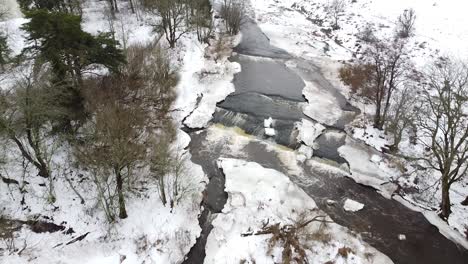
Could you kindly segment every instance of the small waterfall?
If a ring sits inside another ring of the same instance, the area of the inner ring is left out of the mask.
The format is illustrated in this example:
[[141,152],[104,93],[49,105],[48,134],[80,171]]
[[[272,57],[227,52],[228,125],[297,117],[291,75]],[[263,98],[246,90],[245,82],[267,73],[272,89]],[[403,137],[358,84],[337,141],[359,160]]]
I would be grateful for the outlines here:
[[6,11],[6,19],[10,19],[22,17],[22,14],[18,4],[16,0],[0,0],[0,11]]
[[[265,117],[257,116],[249,114],[241,113],[229,110],[219,107],[217,107],[212,120],[214,123],[218,123],[228,127],[238,127],[245,131],[248,134],[261,138],[268,138],[265,134],[265,130],[264,123]],[[296,125],[297,121],[293,120],[287,120],[275,119],[275,123],[274,127],[276,134],[272,139],[277,143],[294,149],[299,147],[300,144],[297,140],[297,132]]]

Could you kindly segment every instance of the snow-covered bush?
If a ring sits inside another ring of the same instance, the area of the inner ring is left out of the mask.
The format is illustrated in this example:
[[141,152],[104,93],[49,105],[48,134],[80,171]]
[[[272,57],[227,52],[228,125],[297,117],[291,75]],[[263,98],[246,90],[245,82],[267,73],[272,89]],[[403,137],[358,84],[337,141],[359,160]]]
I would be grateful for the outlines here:
[[416,14],[414,9],[407,9],[398,17],[397,26],[396,31],[397,29],[397,36],[401,38],[407,38],[413,35],[415,30],[414,24],[416,19]]

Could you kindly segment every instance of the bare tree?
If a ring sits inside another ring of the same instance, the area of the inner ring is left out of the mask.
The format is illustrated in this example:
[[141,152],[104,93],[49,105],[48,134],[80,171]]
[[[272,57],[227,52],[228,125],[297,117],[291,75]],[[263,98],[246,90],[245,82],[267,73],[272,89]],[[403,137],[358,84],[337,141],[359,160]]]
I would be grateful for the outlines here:
[[371,100],[376,106],[374,118],[374,127],[382,130],[386,122],[389,110],[392,103],[392,97],[394,93],[404,82],[407,78],[407,72],[409,67],[409,63],[405,51],[405,43],[397,40],[388,42],[380,40],[371,44],[360,59],[356,65],[344,67],[340,71],[340,77],[345,84],[351,85],[352,91],[358,91],[364,96]]
[[191,12],[191,23],[196,27],[197,37],[200,42],[209,43],[209,39],[212,35],[214,26],[214,22],[212,18],[212,8],[210,2],[207,0],[194,0],[190,2]]
[[379,129],[383,129],[385,124],[389,109],[392,102],[392,97],[394,92],[406,78],[407,62],[405,55],[404,44],[403,42],[396,41],[389,44],[381,42],[376,43],[367,51],[366,56],[368,61],[373,67],[373,71],[371,76],[372,86],[372,92],[371,96],[376,106],[374,118],[374,126]]
[[45,137],[47,133],[48,125],[53,110],[49,107],[51,102],[48,92],[45,87],[46,85],[45,80],[36,78],[32,75],[23,77],[18,81],[12,91],[2,91],[1,98],[0,127],[3,134],[17,146],[22,156],[37,168],[39,175],[46,178],[50,177],[50,171],[48,163],[50,159],[49,153],[46,149]]
[[[165,159],[163,144],[157,146],[151,145],[150,138],[161,137],[171,134],[173,130],[170,124],[169,110],[175,97],[174,88],[177,83],[176,75],[170,68],[169,62],[160,48],[156,45],[151,44],[147,46],[132,46],[127,49],[127,65],[121,69],[119,74],[87,81],[83,87],[87,109],[93,116],[92,120],[83,128],[79,139],[75,144],[75,154],[78,160],[91,171],[99,194],[99,200],[109,220],[114,221],[114,203],[118,204],[120,218],[127,218],[125,202],[126,193],[136,178],[133,168],[138,165],[147,165],[150,153],[156,153],[151,158]],[[173,139],[169,137],[161,142],[169,144]]]
[[38,171],[38,175],[48,179],[48,189],[47,200],[52,203],[55,201],[53,178],[50,170],[53,155],[58,147],[58,142],[51,139],[52,121],[58,118],[63,114],[60,108],[53,100],[54,94],[54,90],[48,83],[49,74],[41,72],[23,76],[19,79],[11,91],[2,91],[0,98],[0,132],[3,137],[15,145],[22,157],[33,166]]
[[118,5],[117,0],[107,0],[107,1],[109,5],[110,11],[112,16],[115,17],[115,14],[119,12],[119,8]]
[[339,19],[342,14],[345,10],[346,6],[346,4],[345,0],[332,0],[332,2],[328,4],[327,8],[327,12],[333,19],[333,23],[332,27],[336,30],[340,28],[339,23]]
[[235,35],[239,33],[245,14],[245,9],[243,0],[224,0],[221,7],[221,11],[220,16],[224,19],[227,32],[232,35]]
[[167,41],[168,41],[171,48],[174,48],[177,42],[181,36],[188,32],[186,17],[186,0],[142,0],[143,7],[147,10],[151,12],[161,18],[160,23],[155,25],[157,31],[161,31],[164,32]]
[[10,11],[8,7],[8,3],[7,5],[6,0],[0,0],[0,21],[4,21],[7,17]]
[[[133,166],[144,158],[145,152],[145,146],[143,137],[145,132],[144,128],[146,121],[144,112],[135,104],[124,104],[122,96],[123,92],[113,92],[118,89],[120,80],[106,82],[104,87],[96,87],[103,90],[87,90],[87,96],[93,96],[93,98],[88,100],[90,109],[94,114],[93,121],[89,123],[87,127],[83,129],[81,140],[75,146],[75,152],[78,160],[92,171],[96,186],[100,194],[100,198],[110,221],[114,220],[112,209],[113,197],[116,195],[118,200],[119,216],[122,219],[127,217],[125,201],[125,193],[127,189],[124,185],[125,177],[129,180],[135,176],[132,172]],[[116,194],[112,192],[115,185]],[[106,86],[112,84],[112,89]]]
[[169,205],[172,210],[178,203],[190,193],[194,185],[187,170],[186,163],[187,162],[185,152],[176,146],[171,145],[174,135],[169,133],[162,135],[158,135],[158,139],[153,141],[151,145],[150,156],[149,160],[150,166],[151,176],[157,180],[159,195],[162,202],[165,206]]
[[393,136],[393,143],[390,147],[390,150],[393,152],[397,151],[400,143],[402,139],[404,131],[409,128],[414,126],[416,119],[418,115],[417,99],[417,95],[415,91],[416,88],[411,86],[407,86],[399,90],[397,90],[395,94],[393,99],[393,103],[390,108],[388,121],[386,127],[386,132],[390,132]]
[[397,25],[397,35],[402,38],[407,38],[413,35],[415,29],[414,26],[416,18],[415,10],[413,9],[408,9],[403,12],[398,18]]
[[424,115],[421,116],[419,124],[422,137],[421,141],[429,151],[428,156],[423,158],[431,168],[441,173],[442,201],[440,207],[440,216],[444,219],[448,219],[451,212],[450,191],[451,185],[465,177],[468,169],[468,67],[464,64],[446,59],[434,65],[427,75],[428,84],[424,91]]

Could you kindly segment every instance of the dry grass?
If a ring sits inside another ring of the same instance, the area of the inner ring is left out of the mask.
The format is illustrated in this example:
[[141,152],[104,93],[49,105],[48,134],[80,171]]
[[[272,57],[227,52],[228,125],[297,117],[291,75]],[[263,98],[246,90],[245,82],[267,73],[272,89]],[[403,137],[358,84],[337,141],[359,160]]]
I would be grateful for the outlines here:
[[350,87],[353,93],[358,93],[362,94],[368,92],[366,87],[367,87],[370,81],[370,77],[372,72],[372,65],[364,64],[358,64],[354,65],[347,65],[342,67],[339,71],[339,76],[342,82]]
[[354,252],[351,248],[347,247],[343,247],[338,249],[338,255],[342,256],[344,258],[348,258],[348,256],[350,253],[354,254]]

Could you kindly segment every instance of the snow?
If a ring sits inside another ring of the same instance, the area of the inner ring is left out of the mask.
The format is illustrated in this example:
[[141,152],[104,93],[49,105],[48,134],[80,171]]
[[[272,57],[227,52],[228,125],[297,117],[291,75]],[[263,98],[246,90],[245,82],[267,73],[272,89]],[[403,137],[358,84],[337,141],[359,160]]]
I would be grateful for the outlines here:
[[270,116],[269,118],[264,120],[264,125],[265,135],[270,137],[274,137],[276,134],[274,127],[273,129],[274,122],[272,118]]
[[272,128],[265,128],[265,135],[272,137],[276,135],[276,133],[274,129]]
[[270,116],[269,118],[264,120],[264,126],[265,128],[269,128],[273,126],[273,122],[274,122],[272,118]]
[[216,107],[217,103],[223,100],[231,93],[235,91],[232,81],[235,73],[240,72],[240,64],[233,62],[226,61],[222,63],[216,63],[210,62],[206,64],[204,70],[209,75],[203,76],[191,83],[192,87],[188,87],[193,89],[198,86],[201,89],[199,93],[201,100],[197,107],[188,117],[184,122],[184,124],[191,128],[201,128],[205,127],[211,119]]
[[384,0],[361,0],[354,2],[347,1],[347,5],[339,20],[340,29],[328,32],[324,31],[330,29],[333,19],[326,13],[329,0],[285,0],[281,1],[265,0],[257,0],[252,2],[259,25],[275,46],[285,49],[299,57],[309,57],[328,56],[335,60],[351,60],[353,53],[363,47],[356,37],[369,23],[377,29],[377,36],[389,37],[393,35],[395,30],[397,17],[406,9],[412,8],[416,11],[415,35],[409,42],[412,57],[417,64],[422,65],[427,61],[438,56],[450,54],[459,57],[468,57],[468,52],[465,48],[468,37],[468,29],[460,25],[468,25],[468,19],[464,11],[468,5],[465,1],[455,0],[436,0],[432,1],[420,0],[409,1],[405,0],[388,1]]
[[359,139],[363,141],[367,144],[371,146],[380,151],[390,145],[390,140],[385,136],[384,132],[373,127],[372,125],[368,124],[363,128],[353,127],[353,137],[357,139]]
[[[173,209],[163,205],[160,201],[156,185],[136,182],[135,187],[143,187],[149,190],[137,195],[128,195],[126,203],[129,217],[112,225],[107,224],[102,210],[96,208],[94,185],[85,180],[76,187],[83,196],[86,202],[82,205],[63,177],[57,177],[55,184],[55,193],[58,200],[52,205],[48,205],[43,198],[44,189],[37,186],[45,180],[34,177],[29,178],[30,184],[25,199],[28,210],[17,210],[22,197],[17,197],[15,189],[10,195],[0,195],[0,202],[2,206],[2,215],[15,219],[29,219],[35,215],[40,215],[48,218],[55,223],[62,223],[68,228],[72,228],[76,233],[69,236],[61,232],[36,234],[24,227],[15,237],[15,242],[20,248],[25,242],[27,246],[20,256],[6,254],[0,257],[0,263],[27,263],[29,259],[34,259],[35,263],[119,263],[120,257],[125,255],[127,264],[139,263],[147,261],[161,263],[176,263],[183,259],[193,245],[201,230],[197,220],[199,214],[205,178],[202,168],[190,161],[190,154],[183,149],[188,145],[190,138],[185,132],[179,131],[177,139],[173,146],[173,150],[187,157],[183,164],[190,173],[182,177],[185,184],[189,182],[192,188]],[[63,245],[74,238],[90,231],[88,236],[82,241],[69,245]],[[10,193],[10,189],[4,184],[0,184],[0,193]],[[148,245],[144,248],[140,248],[143,244]]]
[[335,97],[327,91],[310,82],[305,82],[306,84],[303,93],[308,103],[304,106],[303,110],[304,114],[316,121],[322,124],[328,125],[330,126],[335,124],[343,114],[341,109]]
[[298,126],[299,133],[297,137],[298,141],[302,141],[306,146],[312,147],[314,146],[314,142],[322,133],[325,129],[325,128],[322,124],[304,119],[303,118],[301,122]]
[[[271,235],[260,235],[240,236],[243,234],[260,230],[263,223],[271,223],[291,224],[305,212],[314,215],[326,215],[317,209],[315,202],[297,186],[289,180],[287,176],[275,170],[267,169],[256,163],[224,158],[219,160],[218,164],[226,176],[226,185],[225,189],[228,194],[228,200],[221,213],[217,215],[213,222],[213,229],[208,237],[205,262],[207,264],[240,263],[244,261],[260,263],[281,263],[281,248],[278,244],[268,251],[268,242]],[[307,239],[301,236],[301,241],[306,247],[307,258],[315,263],[324,263],[328,261],[336,261],[336,263],[392,263],[390,259],[368,245],[345,228],[333,223],[322,225],[317,222],[313,222],[307,226],[306,231],[315,234],[322,232],[330,237],[330,241],[317,239]],[[345,260],[337,254],[339,247],[350,247],[353,251]],[[370,252],[372,257],[368,258]]]
[[389,182],[398,174],[394,169],[388,168],[384,162],[380,162],[381,159],[374,157],[383,155],[375,150],[374,150],[360,144],[355,140],[349,137],[346,137],[346,144],[338,149],[338,151],[343,158],[347,160],[350,165],[350,177],[359,183],[370,186],[378,190],[385,198],[390,198],[393,193],[396,189],[396,185]]
[[343,207],[345,211],[352,212],[356,212],[362,210],[364,208],[364,204],[358,202],[351,199],[346,199],[344,204]]

